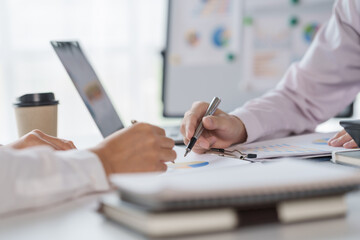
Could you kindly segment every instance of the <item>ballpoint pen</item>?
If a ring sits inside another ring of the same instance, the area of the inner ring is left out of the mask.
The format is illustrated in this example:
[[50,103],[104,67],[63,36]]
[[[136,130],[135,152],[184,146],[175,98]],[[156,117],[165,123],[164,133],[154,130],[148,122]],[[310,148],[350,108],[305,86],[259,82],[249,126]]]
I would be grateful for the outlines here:
[[[202,122],[202,120],[199,125],[197,127],[194,134],[189,143],[187,147],[185,152],[184,157],[188,156],[187,155],[192,149],[198,139],[201,135],[204,129]],[[221,99],[217,97],[214,97],[209,106],[204,116],[204,117],[207,116],[213,115],[219,105],[221,101]]]

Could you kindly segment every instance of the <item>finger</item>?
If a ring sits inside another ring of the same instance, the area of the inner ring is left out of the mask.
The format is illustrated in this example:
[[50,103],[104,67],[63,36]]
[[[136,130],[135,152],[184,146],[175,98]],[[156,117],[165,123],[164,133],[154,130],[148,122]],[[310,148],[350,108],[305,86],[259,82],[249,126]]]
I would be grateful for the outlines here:
[[333,137],[328,140],[329,145],[332,140],[333,142],[333,140],[338,138],[346,134],[346,132],[344,129],[341,131],[336,133]]
[[73,142],[71,141],[69,141],[70,146],[71,144],[72,149],[77,149],[77,148]]
[[184,122],[185,127],[183,135],[187,138],[190,139],[194,134],[196,126],[198,125],[205,113],[209,105],[208,103],[202,102],[195,102],[192,106],[192,107],[189,111],[185,113],[183,122]]
[[56,150],[62,150],[62,148],[55,144],[52,144],[54,143],[48,141],[44,139],[39,137],[38,142],[36,145],[46,145],[51,147]]
[[129,128],[133,128],[138,130],[139,131],[143,131],[147,132],[147,131],[155,133],[159,135],[165,136],[165,130],[159,127],[149,124],[141,122],[138,122],[134,124]]
[[210,149],[210,144],[206,138],[202,136],[197,140],[197,141],[192,150],[193,151],[200,154],[205,152]]
[[139,124],[143,124],[144,126],[149,128],[155,133],[162,136],[165,136],[165,131],[164,129],[154,125],[143,123],[136,123]]
[[353,148],[357,148],[358,146],[354,140],[352,139],[351,141],[347,142],[342,146],[345,148],[349,148],[347,149]]
[[169,162],[171,162],[175,160],[177,156],[175,151],[174,150],[166,149],[162,149],[159,154],[160,160],[160,161],[165,162],[171,161]]
[[44,134],[44,133],[39,130],[34,130],[27,134],[24,141],[23,142],[25,143],[24,147],[39,146],[43,145],[47,145],[55,149],[56,150],[60,150],[59,146],[51,142],[50,142],[43,138]]
[[209,103],[205,102],[194,102],[190,110],[186,112],[184,118],[186,118],[191,115],[196,117],[197,118],[201,118],[205,113],[209,105]]
[[197,139],[195,144],[194,147],[206,149],[209,149],[210,144],[207,139],[210,135],[209,132],[205,131],[204,130],[201,136]]
[[183,134],[186,138],[191,139],[193,136],[194,135],[196,126],[198,125],[201,119],[194,115],[190,114],[189,114],[187,118],[186,117],[185,130],[185,134]]
[[76,147],[72,141],[65,140],[61,139],[61,140],[64,144],[64,150],[69,150],[76,149]]
[[70,150],[75,148],[73,143],[70,141],[65,140],[61,139],[60,139],[46,135],[41,137],[53,145],[55,145],[59,148],[56,150]]
[[200,154],[202,154],[208,151],[210,149],[201,148],[203,147],[194,146],[192,150],[194,152]]
[[203,127],[209,130],[218,130],[216,129],[223,130],[229,127],[229,122],[225,115],[220,115],[222,116],[208,116],[203,118]]
[[167,169],[167,165],[163,162],[159,162],[159,163],[155,165],[155,167],[154,171],[165,172]]
[[348,134],[347,133],[335,139],[330,142],[330,145],[334,147],[339,147],[343,146],[346,142],[348,142],[352,140],[352,137]]
[[54,137],[44,133],[38,130],[34,130],[34,133],[38,135],[38,136],[46,141],[51,144],[57,146],[57,150],[67,150],[76,149],[75,145],[70,141],[65,140]]
[[174,140],[167,137],[162,136],[158,138],[160,139],[158,140],[160,147],[165,148],[172,149],[175,145],[175,144]]
[[207,138],[207,140],[209,143],[209,148],[216,147],[217,138],[215,136],[211,136]]
[[203,149],[207,149],[206,150],[210,148],[210,143],[206,137],[202,136],[200,136],[195,145],[197,147],[199,147]]
[[189,141],[190,143],[189,139],[188,139],[184,137],[183,140],[184,144],[187,145],[188,145]]
[[165,136],[166,134],[165,130],[162,128],[155,126],[153,126],[153,128],[155,132],[156,133],[162,136]]

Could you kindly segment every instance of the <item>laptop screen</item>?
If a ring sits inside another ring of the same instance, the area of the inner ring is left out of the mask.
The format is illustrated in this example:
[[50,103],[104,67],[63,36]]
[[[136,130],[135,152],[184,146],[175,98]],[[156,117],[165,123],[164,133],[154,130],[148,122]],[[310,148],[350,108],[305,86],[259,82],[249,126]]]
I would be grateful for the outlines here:
[[96,123],[103,137],[105,137],[124,127],[115,109],[103,87],[96,74],[83,52],[78,42],[77,41],[69,42],[62,42],[52,41],[51,44],[61,61],[69,75],[72,81],[84,102],[92,117]]

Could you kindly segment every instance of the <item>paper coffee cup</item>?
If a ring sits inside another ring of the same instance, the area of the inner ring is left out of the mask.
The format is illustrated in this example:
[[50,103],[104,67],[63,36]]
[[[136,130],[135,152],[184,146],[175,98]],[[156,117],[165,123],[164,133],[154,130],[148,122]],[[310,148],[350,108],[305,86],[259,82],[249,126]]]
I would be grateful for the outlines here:
[[16,103],[14,103],[18,132],[19,137],[20,137],[35,129],[39,129],[45,133],[57,137],[57,117],[58,107],[59,101],[55,100],[54,93],[35,93],[33,94],[27,94],[22,96],[18,98]]

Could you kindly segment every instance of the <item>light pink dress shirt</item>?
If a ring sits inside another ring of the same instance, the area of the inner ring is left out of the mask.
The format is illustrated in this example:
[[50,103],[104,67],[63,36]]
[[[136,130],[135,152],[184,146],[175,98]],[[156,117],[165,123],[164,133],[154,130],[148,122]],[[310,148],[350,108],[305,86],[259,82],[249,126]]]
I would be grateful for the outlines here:
[[339,0],[335,3],[332,16],[326,25],[321,28],[307,52],[300,62],[292,64],[277,87],[263,96],[248,102],[242,107],[231,113],[237,116],[244,122],[248,135],[247,143],[263,138],[269,138],[282,137],[293,133],[297,134],[307,131],[312,131],[320,123],[334,116],[340,112],[353,101],[360,90],[360,0]]

